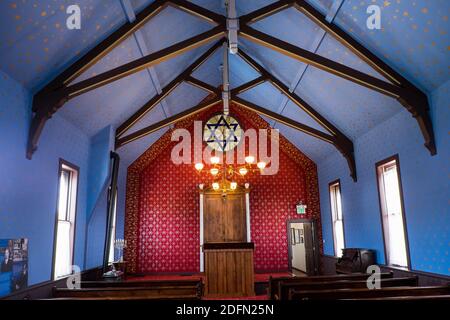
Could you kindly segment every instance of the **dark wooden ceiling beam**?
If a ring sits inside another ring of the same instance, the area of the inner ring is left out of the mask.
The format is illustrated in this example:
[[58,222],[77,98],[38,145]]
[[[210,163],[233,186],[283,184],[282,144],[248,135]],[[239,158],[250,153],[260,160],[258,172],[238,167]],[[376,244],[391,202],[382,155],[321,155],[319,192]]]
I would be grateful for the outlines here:
[[294,120],[272,111],[259,106],[256,104],[236,96],[232,98],[232,101],[241,106],[247,109],[268,117],[281,123],[300,131],[329,143],[333,144],[335,141],[335,136],[325,133],[321,131],[298,122]]
[[238,54],[242,59],[250,64],[266,79],[270,82],[280,91],[284,94],[293,102],[324,128],[334,135],[339,135],[350,144],[352,144],[351,140],[348,138],[337,128],[329,121],[305,101],[296,94],[290,91],[288,87],[285,84],[257,62],[245,52],[243,50],[239,50]]
[[180,42],[169,47],[135,60],[126,64],[77,83],[70,86],[64,86],[52,91],[47,91],[42,94],[33,96],[33,104],[36,110],[30,126],[26,157],[30,160],[37,147],[39,138],[47,120],[70,99],[76,96],[107,84],[169,59],[205,44],[215,39],[225,36],[225,25],[221,25],[201,34]]
[[117,149],[133,141],[148,135],[159,130],[176,122],[198,113],[209,108],[214,105],[221,102],[221,97],[216,97],[211,100],[203,102],[191,108],[151,125],[130,134],[124,137],[116,139],[115,147]]
[[293,0],[281,0],[268,5],[257,10],[253,11],[248,14],[241,16],[239,19],[241,25],[244,25],[248,23],[254,23],[267,17],[273,15],[294,5],[295,1]]
[[103,73],[85,80],[79,82],[64,89],[69,98],[71,98],[97,88],[142,70],[151,66],[155,65],[179,55],[203,45],[214,40],[225,36],[225,25],[220,25],[210,30],[175,44],[159,51],[155,52]]
[[231,96],[234,96],[240,94],[253,88],[267,81],[267,78],[264,76],[260,76],[254,79],[235,88],[231,89]]
[[206,91],[210,93],[215,93],[213,94],[219,95],[220,91],[220,89],[211,85],[191,76],[190,76],[186,78],[186,82],[198,88]]
[[126,23],[89,51],[74,63],[57,76],[41,90],[36,94],[52,91],[64,85],[67,85],[117,46],[124,40],[140,28],[153,17],[166,8],[169,3],[167,0],[156,0],[136,15],[135,21]]
[[226,21],[226,17],[206,9],[191,2],[183,0],[170,0],[170,5],[176,8],[195,16],[206,21],[210,23],[220,24],[224,24]]
[[396,72],[374,54],[359,43],[344,31],[335,25],[327,21],[321,13],[305,1],[301,0],[297,0],[295,3],[295,7],[313,21],[324,30],[355,54],[367,63],[378,72],[389,80],[398,85],[403,84],[408,82],[405,78]]
[[325,71],[359,84],[387,95],[398,99],[402,94],[402,88],[385,81],[379,79],[356,70],[319,55],[293,45],[287,42],[280,40],[269,35],[247,26],[241,26],[239,31],[241,36],[244,38],[281,53],[292,58],[311,65]]
[[192,73],[196,70],[213,55],[216,50],[221,47],[225,39],[221,39],[223,40],[217,42],[212,46],[189,66],[180,74],[167,85],[163,88],[161,94],[158,94],[152,98],[139,109],[131,116],[118,127],[116,131],[116,138],[121,136],[138,121],[150,111],[163,99],[171,93],[178,85],[187,80]]
[[429,102],[426,94],[406,78],[392,68],[380,58],[365,47],[336,25],[328,22],[322,14],[304,0],[295,0],[295,7],[351,51],[391,82],[405,89],[402,95],[398,99],[401,104],[410,112],[417,121],[425,140],[425,147],[429,150],[432,155],[436,154],[436,147],[433,127],[429,111]]
[[236,97],[232,97],[232,101],[241,106],[247,109],[270,118],[278,122],[300,131],[304,133],[329,143],[335,146],[337,150],[341,152],[347,161],[350,171],[350,175],[355,182],[357,178],[356,173],[356,165],[353,152],[349,150],[347,142],[343,141],[341,137],[334,136],[308,126],[286,117],[280,114],[264,108],[257,105],[253,103],[243,99],[235,96]]

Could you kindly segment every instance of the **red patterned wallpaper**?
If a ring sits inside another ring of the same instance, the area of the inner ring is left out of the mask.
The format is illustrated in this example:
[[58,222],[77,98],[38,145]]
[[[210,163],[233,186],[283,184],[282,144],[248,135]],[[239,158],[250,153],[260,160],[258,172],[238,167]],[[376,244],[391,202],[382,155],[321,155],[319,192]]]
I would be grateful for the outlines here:
[[[195,173],[192,165],[174,165],[170,158],[172,146],[177,143],[170,141],[171,131],[169,131],[128,168],[125,233],[129,246],[125,253],[130,265],[131,272],[143,273],[160,272],[199,272],[199,203],[198,184],[206,182]],[[255,244],[255,271],[263,271],[288,270],[288,256],[286,220],[299,217],[295,212],[295,205],[301,200],[308,205],[307,216],[315,218],[319,225],[317,229],[321,231],[317,173],[315,164],[288,141],[280,135],[280,161],[279,172],[272,176],[253,176],[245,181],[251,183],[250,202],[251,230],[252,240]],[[240,122],[244,129],[255,128],[267,128],[269,124],[256,114],[232,104],[231,112]],[[221,106],[216,106],[197,116],[196,120],[207,120],[213,113],[218,111]],[[177,123],[176,127],[182,127],[192,131],[193,118]],[[321,244],[321,233],[318,238]]]

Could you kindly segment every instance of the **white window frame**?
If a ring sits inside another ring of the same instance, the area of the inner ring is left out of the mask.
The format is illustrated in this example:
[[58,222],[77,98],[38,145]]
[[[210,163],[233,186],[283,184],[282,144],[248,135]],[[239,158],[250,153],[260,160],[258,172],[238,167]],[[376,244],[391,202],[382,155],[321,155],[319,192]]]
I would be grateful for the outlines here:
[[[79,171],[78,167],[64,160],[60,159],[58,174],[58,191],[54,232],[54,245],[53,254],[52,275],[52,279],[56,280],[67,276],[73,273],[72,267],[74,259],[75,236],[77,203],[78,191]],[[68,188],[62,189],[62,174],[69,174]],[[65,208],[61,208],[62,194],[63,190],[66,196]],[[68,234],[64,234],[62,228],[69,228]]]
[[[345,241],[344,222],[344,218],[342,204],[342,196],[340,180],[337,180],[330,183],[329,184],[330,209],[331,213],[332,228],[333,238],[334,252],[336,257],[342,257],[342,249],[346,248]],[[342,244],[338,244],[339,240],[337,236],[337,232],[338,224],[340,224],[342,239],[341,238]]]
[[[376,163],[376,170],[378,189],[380,212],[380,216],[382,227],[385,256],[385,263],[389,266],[401,268],[410,269],[410,258],[406,219],[404,208],[403,194],[401,181],[400,166],[398,154]],[[392,173],[396,173],[396,178],[398,186],[398,195],[399,207],[398,212],[388,212],[387,200],[385,186],[385,175],[390,168]],[[394,233],[402,233],[402,243],[390,241],[390,226],[394,225],[394,219],[397,218],[397,229]],[[404,250],[401,258],[391,256],[391,251],[395,251]],[[398,229],[398,222],[399,217],[401,222],[401,230]],[[394,245],[398,246],[394,249],[393,249]],[[400,260],[403,261],[399,263]]]

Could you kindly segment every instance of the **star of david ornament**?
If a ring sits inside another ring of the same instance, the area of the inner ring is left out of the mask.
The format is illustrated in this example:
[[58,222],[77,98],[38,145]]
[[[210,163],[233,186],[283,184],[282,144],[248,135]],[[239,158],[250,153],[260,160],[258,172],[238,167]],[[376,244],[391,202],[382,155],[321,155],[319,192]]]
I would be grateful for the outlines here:
[[218,151],[225,152],[229,151],[235,148],[239,143],[243,134],[242,129],[240,125],[235,118],[228,115],[221,114],[214,116],[208,120],[204,128],[204,132],[203,137],[205,142],[213,149]]

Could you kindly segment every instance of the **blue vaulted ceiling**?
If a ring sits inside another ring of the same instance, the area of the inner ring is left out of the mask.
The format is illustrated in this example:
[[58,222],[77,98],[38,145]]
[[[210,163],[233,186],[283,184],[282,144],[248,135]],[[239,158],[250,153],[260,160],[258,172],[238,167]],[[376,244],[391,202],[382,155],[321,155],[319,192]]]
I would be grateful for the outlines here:
[[[0,2],[0,68],[33,92],[37,91],[68,66],[131,18],[127,8],[137,13],[153,1],[145,0],[80,0],[82,19],[82,30],[68,30],[65,26],[67,15],[64,10],[74,1],[64,0],[5,0]],[[327,16],[336,24],[426,92],[430,92],[449,79],[449,27],[450,1],[444,0],[421,1],[417,0],[308,0],[310,4]],[[351,139],[357,138],[401,110],[400,104],[395,100],[240,38],[240,47],[282,81]],[[117,127],[206,50],[211,43],[155,66],[152,70],[142,71],[72,99],[58,112],[91,136],[109,124]],[[210,29],[212,25],[169,6],[144,25],[138,34],[131,36],[81,75],[76,81],[82,80],[138,58],[147,53],[153,52]],[[290,8],[255,23],[253,27],[268,34],[381,79],[380,75],[296,9]],[[315,128],[323,130],[317,123],[270,84],[264,83],[242,94],[243,98]],[[132,128],[130,132],[161,120],[195,105],[206,96],[205,92],[188,84],[182,84]],[[274,121],[266,119],[276,128],[315,161],[319,161],[335,150],[332,146]],[[215,86],[222,84],[220,68],[222,53],[217,52],[193,74],[203,81]],[[257,73],[237,56],[230,56],[230,86],[235,87],[257,77]],[[125,146],[119,150],[125,163],[130,163],[163,134],[164,129]],[[380,5],[382,14],[382,30],[370,30],[366,27],[367,7],[373,4]],[[242,15],[274,2],[270,0],[236,0],[238,14]],[[192,2],[218,13],[225,14],[224,0],[196,0]]]

